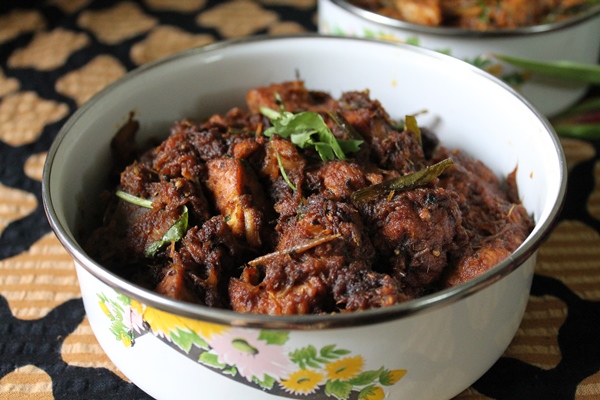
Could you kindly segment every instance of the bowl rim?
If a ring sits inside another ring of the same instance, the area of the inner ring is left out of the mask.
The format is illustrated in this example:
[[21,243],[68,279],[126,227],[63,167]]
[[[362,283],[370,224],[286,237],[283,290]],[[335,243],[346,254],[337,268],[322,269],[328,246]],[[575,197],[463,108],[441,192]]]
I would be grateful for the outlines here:
[[[307,33],[276,36],[259,35],[243,38],[226,40],[180,52],[135,68],[101,90],[73,113],[61,128],[51,145],[44,164],[42,180],[42,202],[49,224],[64,248],[83,269],[116,291],[149,306],[178,315],[224,325],[268,329],[305,330],[353,327],[386,322],[439,309],[476,293],[496,282],[516,269],[536,252],[540,244],[544,241],[556,222],[565,200],[566,186],[566,160],[558,136],[546,118],[520,94],[500,80],[482,70],[462,61],[435,51],[400,43],[387,42],[371,39]],[[294,40],[316,40],[372,42],[381,46],[399,47],[410,52],[425,53],[430,57],[440,58],[451,63],[460,63],[473,72],[492,80],[514,95],[530,109],[543,124],[552,141],[558,157],[560,184],[556,200],[546,219],[521,247],[499,264],[482,274],[462,284],[412,300],[383,308],[323,315],[304,315],[282,316],[248,314],[179,301],[168,298],[134,284],[105,268],[85,254],[75,237],[78,235],[60,222],[50,193],[53,165],[62,142],[69,136],[71,129],[83,115],[101,99],[110,94],[118,85],[142,75],[146,72],[177,60],[202,54],[222,51],[232,47],[244,46],[249,43]]]
[[564,20],[555,22],[508,29],[478,30],[453,27],[420,25],[385,16],[372,11],[367,10],[352,4],[345,0],[318,0],[321,2],[325,2],[329,1],[335,5],[356,16],[365,20],[393,29],[405,30],[411,32],[436,36],[446,36],[462,38],[494,38],[503,37],[526,36],[553,32],[569,28],[583,23],[588,20],[600,15],[600,4],[593,4],[591,7],[572,17]]

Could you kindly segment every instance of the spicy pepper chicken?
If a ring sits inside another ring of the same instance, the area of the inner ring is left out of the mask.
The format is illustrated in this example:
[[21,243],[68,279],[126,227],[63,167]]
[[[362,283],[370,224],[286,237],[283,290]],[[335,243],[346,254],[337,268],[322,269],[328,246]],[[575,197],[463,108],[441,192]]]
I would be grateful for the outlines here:
[[252,89],[247,95],[247,112],[239,107],[200,123],[185,120],[175,123],[167,140],[136,156],[131,124],[121,129],[112,142],[118,176],[116,189],[103,194],[105,209],[102,221],[90,236],[85,247],[93,258],[125,278],[173,299],[249,313],[290,314],[346,312],[389,306],[461,283],[493,267],[517,248],[535,225],[518,200],[514,176],[502,183],[483,163],[459,151],[445,148],[431,131],[417,126],[414,117],[408,116],[403,124],[392,120],[384,108],[365,91],[344,92],[337,100],[327,93],[308,90],[300,80]]
[[553,22],[567,18],[594,4],[589,0],[350,0],[350,2],[362,8],[396,19],[420,25],[435,26],[451,26],[465,29],[482,30],[515,28]]

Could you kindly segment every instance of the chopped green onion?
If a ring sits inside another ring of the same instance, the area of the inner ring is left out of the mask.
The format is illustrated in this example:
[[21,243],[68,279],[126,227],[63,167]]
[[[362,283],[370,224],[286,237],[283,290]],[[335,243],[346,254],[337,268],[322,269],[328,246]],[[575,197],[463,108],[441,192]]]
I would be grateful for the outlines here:
[[152,200],[146,199],[141,198],[120,190],[116,190],[116,196],[129,203],[143,207],[148,208],[153,208],[152,204],[153,202]]
[[507,63],[531,72],[542,75],[557,78],[594,84],[600,84],[600,65],[579,63],[567,61],[552,61],[550,62],[519,58],[510,56],[494,54],[495,57]]
[[366,200],[381,194],[399,191],[409,190],[426,184],[438,177],[441,173],[454,164],[451,158],[447,158],[435,164],[413,173],[384,181],[378,184],[372,185],[354,192],[351,197],[353,201]]

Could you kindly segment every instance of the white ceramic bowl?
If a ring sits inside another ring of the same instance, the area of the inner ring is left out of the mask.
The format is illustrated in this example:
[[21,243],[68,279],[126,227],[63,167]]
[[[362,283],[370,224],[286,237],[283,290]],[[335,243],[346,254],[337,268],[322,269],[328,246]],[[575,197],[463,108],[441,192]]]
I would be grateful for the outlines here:
[[[556,218],[565,193],[565,162],[559,141],[546,120],[526,100],[495,78],[461,61],[426,49],[380,41],[311,35],[285,37],[255,38],[218,44],[188,51],[133,71],[82,106],[63,127],[48,154],[43,179],[43,196],[48,218],[58,238],[74,258],[85,308],[93,331],[109,357],[136,385],[158,399],[251,399],[294,398],[306,399],[355,398],[361,390],[372,393],[372,399],[447,399],[467,388],[501,356],[518,328],[527,302],[538,248]],[[343,91],[369,89],[395,119],[428,108],[430,119],[420,121],[424,125],[432,124],[444,144],[463,149],[484,161],[502,178],[518,166],[517,181],[524,206],[532,213],[537,223],[533,232],[512,256],[483,275],[461,285],[412,301],[382,309],[336,315],[282,316],[248,315],[170,300],[121,279],[87,257],[77,237],[105,182],[110,159],[109,143],[118,128],[126,122],[132,110],[141,124],[139,141],[154,135],[166,136],[173,122],[184,117],[199,118],[243,104],[245,92],[252,87],[294,79],[298,73],[309,89],[329,91],[336,97]],[[235,339],[248,345],[244,349],[234,345]]]
[[463,60],[476,64],[485,58],[488,62],[485,68],[496,76],[509,82],[543,113],[548,116],[553,116],[574,104],[586,93],[587,85],[581,83],[561,81],[544,77],[532,75],[503,63],[490,56],[492,53],[541,61],[554,61],[563,60],[582,63],[595,64],[599,61],[600,49],[600,4],[574,18],[555,23],[507,30],[483,31],[476,31],[450,27],[435,27],[418,25],[383,16],[357,7],[344,0],[318,0],[318,28],[320,33],[347,36],[372,38],[414,44],[434,50],[444,52]]

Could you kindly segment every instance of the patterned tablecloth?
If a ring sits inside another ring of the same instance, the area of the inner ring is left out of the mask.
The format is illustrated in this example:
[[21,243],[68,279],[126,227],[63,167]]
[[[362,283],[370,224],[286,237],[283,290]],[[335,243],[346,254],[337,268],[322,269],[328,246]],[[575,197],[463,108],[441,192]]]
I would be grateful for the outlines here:
[[[316,31],[316,0],[164,0],[120,1],[62,0],[22,1],[0,2],[0,399],[110,399],[143,399],[149,397],[127,380],[105,355],[93,335],[83,309],[77,280],[71,260],[51,231],[43,211],[41,197],[41,175],[46,154],[53,139],[68,117],[97,91],[135,67],[175,52],[225,39],[257,34],[278,34]],[[475,384],[456,398],[461,399],[600,399],[600,142],[563,139],[569,170],[568,198],[556,228],[541,249],[532,291],[524,319],[513,341],[503,357]]]

